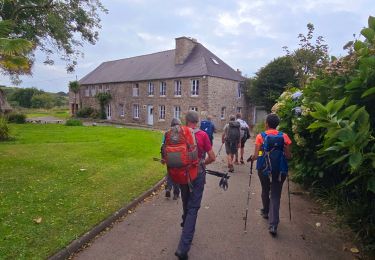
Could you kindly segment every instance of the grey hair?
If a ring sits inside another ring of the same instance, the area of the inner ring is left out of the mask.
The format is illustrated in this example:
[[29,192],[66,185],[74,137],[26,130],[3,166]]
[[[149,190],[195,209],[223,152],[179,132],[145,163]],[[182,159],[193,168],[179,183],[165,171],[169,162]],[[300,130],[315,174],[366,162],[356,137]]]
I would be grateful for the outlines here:
[[229,119],[231,120],[229,121],[235,121],[236,119],[237,118],[233,115],[230,115]]
[[173,118],[171,122],[171,127],[178,125],[181,125],[181,123],[180,119],[176,118]]
[[186,115],[185,117],[186,121],[187,122],[194,123],[198,123],[199,121],[199,116],[198,112],[191,110],[189,110]]

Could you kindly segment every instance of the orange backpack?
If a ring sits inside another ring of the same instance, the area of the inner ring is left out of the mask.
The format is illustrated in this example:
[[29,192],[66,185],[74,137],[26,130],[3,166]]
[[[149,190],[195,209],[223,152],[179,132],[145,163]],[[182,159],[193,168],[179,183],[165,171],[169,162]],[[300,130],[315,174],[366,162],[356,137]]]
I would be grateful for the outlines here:
[[197,144],[194,131],[190,128],[186,126],[177,125],[177,126],[172,127],[166,132],[165,137],[162,153],[163,158],[167,166],[167,170],[169,175],[175,183],[180,184],[188,184],[193,181],[197,177],[198,173],[198,167],[199,161]]

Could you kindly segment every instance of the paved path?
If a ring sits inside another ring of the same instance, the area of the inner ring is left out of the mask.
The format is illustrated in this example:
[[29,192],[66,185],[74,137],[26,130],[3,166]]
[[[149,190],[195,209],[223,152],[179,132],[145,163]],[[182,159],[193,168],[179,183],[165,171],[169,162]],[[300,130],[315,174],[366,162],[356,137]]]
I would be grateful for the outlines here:
[[[351,254],[341,249],[346,241],[340,231],[334,228],[327,216],[319,211],[316,205],[309,200],[306,195],[292,195],[292,222],[289,222],[287,188],[285,184],[283,190],[278,238],[272,238],[267,231],[267,221],[260,217],[259,211],[261,207],[259,178],[255,173],[252,178],[250,206],[248,220],[248,234],[243,233],[248,183],[249,164],[235,167],[235,171],[229,181],[229,188],[226,192],[218,188],[219,179],[213,176],[208,176],[201,208],[199,212],[195,236],[189,255],[189,259],[299,259],[354,259]],[[113,228],[92,242],[91,246],[76,255],[75,259],[176,259],[174,253],[178,243],[181,230],[180,225],[181,201],[174,201],[164,197],[163,191],[141,205],[121,222],[115,224]],[[208,168],[217,170],[225,170],[224,149],[214,164]],[[254,139],[250,139],[246,145],[246,159],[252,150]],[[216,137],[213,151],[218,151],[220,138]],[[321,223],[320,227],[315,226],[317,222]],[[293,186],[292,190],[298,189]]]

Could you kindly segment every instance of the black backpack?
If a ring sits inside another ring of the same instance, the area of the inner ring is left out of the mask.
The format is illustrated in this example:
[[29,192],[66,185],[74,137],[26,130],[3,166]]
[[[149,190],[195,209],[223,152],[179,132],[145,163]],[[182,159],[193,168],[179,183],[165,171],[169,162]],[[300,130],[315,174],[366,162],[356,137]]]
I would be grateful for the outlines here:
[[238,143],[240,140],[240,123],[236,121],[231,121],[228,123],[229,127],[228,132],[227,141],[231,143]]

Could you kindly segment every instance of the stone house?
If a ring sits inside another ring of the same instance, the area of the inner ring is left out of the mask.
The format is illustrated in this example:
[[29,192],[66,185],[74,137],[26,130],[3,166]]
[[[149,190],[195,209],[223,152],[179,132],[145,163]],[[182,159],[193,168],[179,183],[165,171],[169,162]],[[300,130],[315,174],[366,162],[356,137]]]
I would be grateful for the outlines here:
[[9,104],[6,99],[5,93],[0,88],[0,114],[4,113],[8,113],[8,112],[12,111],[12,107]]
[[227,121],[230,115],[240,112],[247,116],[245,99],[241,89],[245,79],[238,70],[234,70],[218,57],[194,39],[186,37],[175,38],[176,44],[175,49],[129,58],[105,62],[100,65],[79,81],[81,86],[80,90],[76,97],[77,104],[74,104],[74,93],[70,93],[70,109],[88,107],[100,108],[95,96],[99,92],[111,92],[112,99],[106,108],[107,120],[120,123],[142,125],[160,129],[164,129],[168,127],[173,117],[182,117],[187,110],[197,110],[203,119],[206,115],[211,115],[216,126],[221,129]]

